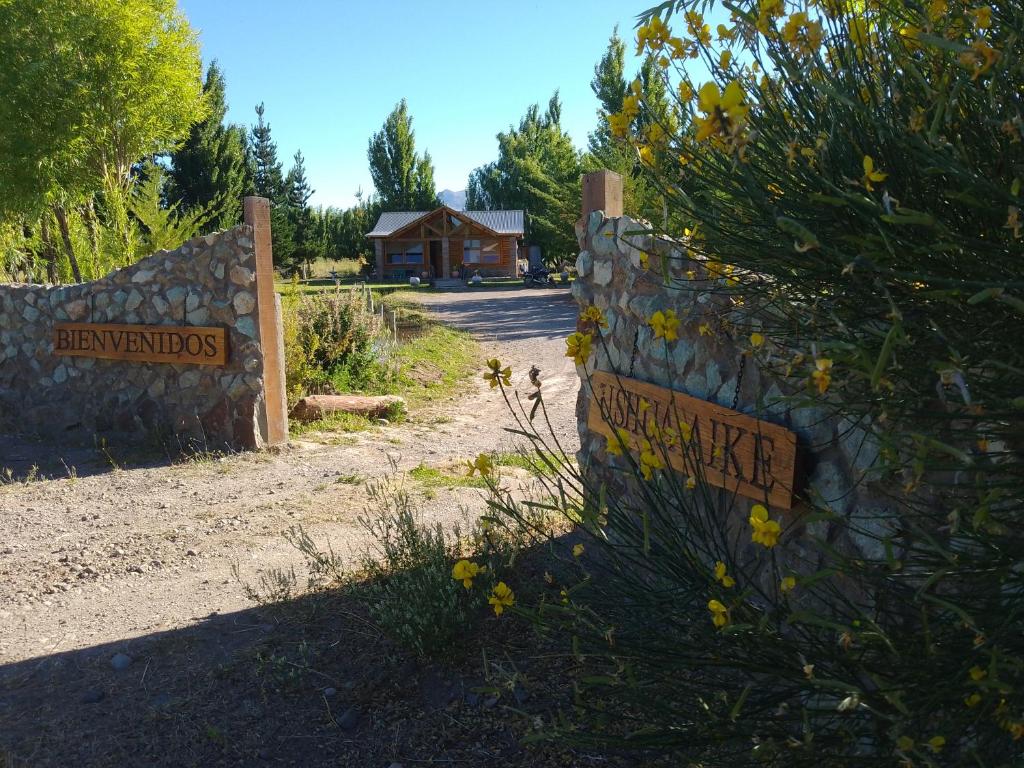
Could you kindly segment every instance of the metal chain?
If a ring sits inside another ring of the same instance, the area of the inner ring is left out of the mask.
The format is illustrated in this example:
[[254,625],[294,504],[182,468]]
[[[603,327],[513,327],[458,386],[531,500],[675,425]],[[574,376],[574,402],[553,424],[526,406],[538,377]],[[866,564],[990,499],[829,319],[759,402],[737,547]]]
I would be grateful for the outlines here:
[[734,397],[732,403],[731,410],[735,411],[737,409],[746,362],[746,355],[741,355],[739,369],[737,376],[737,380]]

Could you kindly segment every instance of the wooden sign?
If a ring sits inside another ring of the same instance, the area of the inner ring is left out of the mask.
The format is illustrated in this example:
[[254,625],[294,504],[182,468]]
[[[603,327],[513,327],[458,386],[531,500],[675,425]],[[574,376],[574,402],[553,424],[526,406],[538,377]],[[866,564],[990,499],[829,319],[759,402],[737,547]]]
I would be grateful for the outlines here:
[[635,449],[640,439],[649,440],[655,452],[673,468],[692,476],[701,474],[708,483],[783,509],[792,508],[796,462],[796,434],[782,427],[667,388],[597,370],[590,378],[594,396],[589,406],[588,427],[616,441],[615,428],[624,429],[633,437],[630,447]]
[[54,332],[54,355],[87,357],[140,362],[179,363],[222,366],[228,362],[227,331],[222,327],[181,327],[175,326],[78,323],[57,323]]

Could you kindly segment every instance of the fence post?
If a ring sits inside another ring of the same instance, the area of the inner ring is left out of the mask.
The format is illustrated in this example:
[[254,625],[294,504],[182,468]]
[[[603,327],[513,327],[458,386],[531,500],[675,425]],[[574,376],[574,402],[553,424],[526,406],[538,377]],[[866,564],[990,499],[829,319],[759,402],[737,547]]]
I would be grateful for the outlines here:
[[255,257],[258,330],[263,359],[264,397],[259,420],[263,440],[267,446],[278,446],[288,443],[288,423],[284,361],[284,348],[282,318],[280,299],[274,289],[274,278],[269,201],[265,198],[249,196],[244,198],[244,222],[252,227]]

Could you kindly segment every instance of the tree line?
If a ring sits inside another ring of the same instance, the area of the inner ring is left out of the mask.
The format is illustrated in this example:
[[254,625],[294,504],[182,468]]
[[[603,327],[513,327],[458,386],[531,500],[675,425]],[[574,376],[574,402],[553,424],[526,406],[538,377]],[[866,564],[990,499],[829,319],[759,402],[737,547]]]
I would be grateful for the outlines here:
[[[257,105],[251,126],[227,122],[226,80],[216,60],[203,72],[197,37],[173,0],[80,0],[77,14],[66,14],[48,0],[21,0],[0,6],[0,182],[0,279],[58,282],[93,280],[154,250],[174,247],[199,232],[227,228],[241,222],[243,196],[255,194],[271,200],[274,262],[284,273],[305,272],[317,258],[373,260],[367,234],[382,211],[429,210],[439,205],[430,153],[417,151],[412,117],[403,98],[368,141],[367,157],[374,190],[347,209],[314,207],[303,152],[296,152],[287,171],[281,161],[264,103]],[[497,135],[498,159],[474,170],[467,181],[467,209],[523,209],[527,216],[527,242],[539,245],[551,264],[570,259],[576,247],[572,231],[580,209],[580,174],[602,166],[626,176],[626,212],[656,221],[663,204],[641,179],[634,150],[610,136],[605,117],[619,112],[631,88],[642,92],[646,104],[663,104],[664,119],[673,120],[661,79],[646,65],[631,86],[625,80],[624,44],[615,31],[590,83],[602,106],[586,151],[580,153],[561,124],[561,102],[557,91],[543,109],[533,104],[517,124]]]

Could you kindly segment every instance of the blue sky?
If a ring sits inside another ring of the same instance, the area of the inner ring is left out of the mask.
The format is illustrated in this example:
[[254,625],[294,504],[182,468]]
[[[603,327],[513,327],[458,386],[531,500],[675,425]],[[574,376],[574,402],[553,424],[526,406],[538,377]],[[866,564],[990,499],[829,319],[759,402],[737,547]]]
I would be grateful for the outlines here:
[[[303,151],[311,184],[316,190],[313,205],[350,206],[357,188],[373,191],[366,163],[366,144],[398,100],[406,97],[413,117],[418,150],[429,149],[435,163],[437,188],[463,189],[470,170],[497,157],[495,134],[520,118],[530,103],[546,103],[553,91],[560,88],[563,104],[563,125],[581,149],[596,122],[597,102],[588,87],[594,66],[602,54],[615,23],[631,43],[636,15],[656,2],[611,0],[379,0],[371,3],[352,0],[179,0],[179,5],[200,35],[204,62],[216,58],[226,74],[230,121],[252,124],[255,104],[263,102],[286,171],[297,148]],[[629,75],[638,64],[628,60]]]

